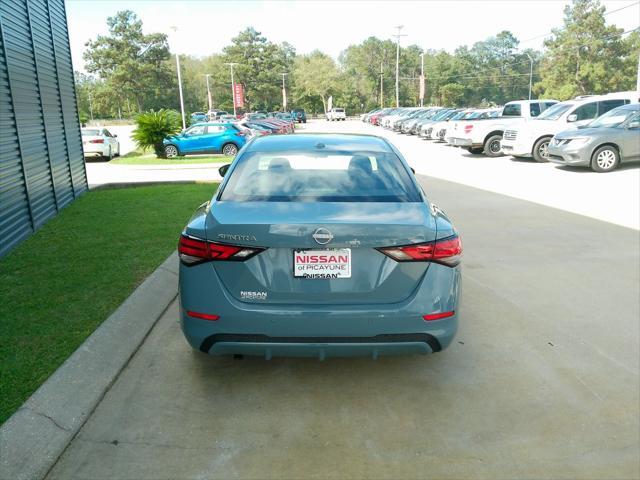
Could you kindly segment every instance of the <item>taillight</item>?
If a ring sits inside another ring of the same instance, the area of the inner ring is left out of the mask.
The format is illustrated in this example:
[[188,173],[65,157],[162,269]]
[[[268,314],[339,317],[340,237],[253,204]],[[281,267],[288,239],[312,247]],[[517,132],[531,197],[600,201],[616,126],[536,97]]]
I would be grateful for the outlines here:
[[181,234],[179,242],[178,249],[180,260],[187,265],[192,265],[206,261],[244,261],[263,251],[264,248],[240,246],[210,242]]
[[187,311],[187,315],[191,317],[206,320],[212,321],[216,321],[220,319],[219,315],[203,313],[199,312],[191,311]]
[[451,316],[455,315],[455,311],[445,311],[447,312],[442,312],[423,315],[423,319],[426,321],[433,321],[451,317]]
[[453,267],[459,264],[462,256],[462,243],[458,235],[431,242],[404,246],[377,248],[380,252],[399,262],[420,262],[420,261],[441,263],[448,266]]
[[471,124],[467,125],[465,125],[464,130],[465,133],[470,133],[472,131],[473,127],[473,125]]
[[89,141],[89,143],[97,144],[101,144],[104,143],[104,139],[100,138],[101,139],[94,139]]

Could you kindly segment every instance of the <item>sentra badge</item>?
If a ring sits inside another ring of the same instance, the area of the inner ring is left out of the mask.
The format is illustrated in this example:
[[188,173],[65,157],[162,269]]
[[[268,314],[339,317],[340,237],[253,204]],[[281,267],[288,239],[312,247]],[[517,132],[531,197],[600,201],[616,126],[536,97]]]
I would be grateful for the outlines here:
[[224,240],[241,241],[255,241],[257,240],[255,236],[254,235],[234,234],[226,234],[222,233],[217,235],[218,239]]

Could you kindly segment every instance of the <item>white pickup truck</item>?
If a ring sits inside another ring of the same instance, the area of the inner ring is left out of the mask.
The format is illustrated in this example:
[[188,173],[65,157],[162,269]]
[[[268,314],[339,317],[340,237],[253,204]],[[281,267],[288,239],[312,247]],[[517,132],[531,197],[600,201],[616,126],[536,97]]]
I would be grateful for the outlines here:
[[528,158],[532,157],[539,162],[548,162],[548,146],[554,135],[562,131],[581,128],[603,114],[614,108],[630,103],[638,103],[638,91],[613,93],[597,96],[579,97],[575,99],[559,103],[544,111],[540,116],[521,124],[510,126],[505,129],[501,145],[502,152],[506,155]]
[[488,156],[493,157],[501,155],[501,141],[505,130],[527,120],[535,117],[554,104],[559,103],[555,100],[525,100],[508,102],[504,106],[499,117],[465,121],[457,121],[447,133],[446,141],[452,145],[464,148],[473,153],[483,153]]
[[332,108],[326,113],[326,117],[327,121],[337,121],[342,120],[342,121],[346,120],[346,114],[344,108]]

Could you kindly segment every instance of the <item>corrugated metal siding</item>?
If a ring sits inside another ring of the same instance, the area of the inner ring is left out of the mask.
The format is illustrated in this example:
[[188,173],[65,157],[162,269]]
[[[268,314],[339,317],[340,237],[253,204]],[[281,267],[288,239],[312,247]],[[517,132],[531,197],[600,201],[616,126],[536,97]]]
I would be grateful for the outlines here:
[[86,174],[76,98],[74,76],[72,65],[64,0],[48,0],[52,31],[58,65],[58,77],[62,102],[64,122],[66,134],[66,142],[69,154],[69,161],[72,182],[76,196],[88,189]]
[[0,29],[0,254],[12,248],[21,240],[33,231],[30,219],[29,203],[27,197],[13,109],[5,58],[3,36]]
[[0,5],[0,250],[0,255],[5,254],[19,242],[48,220],[87,188],[86,174],[83,156],[65,11],[63,0],[1,0]]

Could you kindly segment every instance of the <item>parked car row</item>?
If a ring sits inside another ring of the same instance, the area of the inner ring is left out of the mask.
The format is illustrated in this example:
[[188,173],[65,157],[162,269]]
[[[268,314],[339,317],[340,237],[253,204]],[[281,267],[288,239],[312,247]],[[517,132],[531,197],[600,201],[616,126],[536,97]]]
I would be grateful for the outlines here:
[[640,160],[639,101],[637,92],[619,92],[598,96],[584,96],[565,102],[549,99],[512,101],[499,108],[476,109],[470,108],[417,107],[377,109],[361,116],[362,121],[404,134],[417,135],[424,139],[463,148],[472,153],[493,157],[508,155],[533,159],[539,162],[552,162],[568,165],[589,167],[598,172],[613,171],[621,162]]
[[196,123],[183,131],[179,134],[167,137],[163,141],[166,156],[170,158],[192,154],[217,154],[221,153],[228,156],[235,156],[239,150],[251,137],[275,134],[289,134],[294,133],[294,119],[292,115],[286,112],[259,112],[247,113],[240,119],[221,111],[216,111],[215,116],[219,119]]

